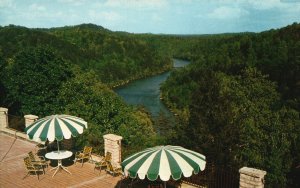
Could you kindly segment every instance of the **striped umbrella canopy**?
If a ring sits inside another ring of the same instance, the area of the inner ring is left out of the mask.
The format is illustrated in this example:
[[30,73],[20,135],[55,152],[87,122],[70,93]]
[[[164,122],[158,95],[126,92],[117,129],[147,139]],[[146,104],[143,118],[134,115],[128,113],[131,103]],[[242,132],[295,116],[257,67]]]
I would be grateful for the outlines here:
[[129,175],[132,179],[137,177],[137,174],[140,179],[144,179],[146,175],[148,179],[154,182],[159,176],[162,181],[168,181],[171,177],[175,180],[179,180],[182,176],[186,177],[190,177],[193,173],[195,174],[199,173],[200,169],[202,172],[205,168],[206,163],[205,156],[201,154],[184,148],[179,146],[172,146],[169,145],[165,146],[159,146],[147,149],[137,153],[131,156],[126,159],[121,163],[122,169],[127,177]]
[[64,139],[70,139],[72,135],[74,137],[75,137],[83,133],[84,128],[87,128],[87,122],[82,119],[81,118],[69,115],[51,115],[53,116],[48,116],[38,120],[33,123],[27,127],[25,129],[25,133],[26,132],[30,139],[39,139],[42,141],[46,141],[47,139],[51,142],[55,140],[60,141]]

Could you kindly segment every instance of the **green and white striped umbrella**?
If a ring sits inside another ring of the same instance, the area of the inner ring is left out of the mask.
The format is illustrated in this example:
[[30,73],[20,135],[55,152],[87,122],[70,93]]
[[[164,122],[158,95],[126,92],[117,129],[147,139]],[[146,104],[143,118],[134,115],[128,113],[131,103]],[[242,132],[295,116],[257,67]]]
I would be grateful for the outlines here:
[[25,129],[25,133],[26,132],[30,139],[39,139],[42,141],[46,141],[47,139],[51,142],[55,140],[60,141],[64,139],[70,139],[72,135],[74,138],[78,135],[83,133],[84,128],[87,128],[87,122],[82,119],[78,117],[67,115],[51,115],[53,116],[48,116],[38,120],[33,123],[27,127]]
[[150,181],[155,181],[159,176],[162,181],[168,181],[171,177],[175,180],[179,180],[182,176],[186,177],[190,177],[193,173],[195,174],[199,173],[200,169],[202,172],[205,168],[206,163],[205,156],[201,154],[184,148],[179,146],[172,146],[169,145],[165,146],[159,146],[147,149],[143,151],[137,153],[131,156],[126,159],[121,163],[122,169],[127,177],[129,175],[132,179],[137,177],[137,174],[140,179],[145,179],[145,175]]

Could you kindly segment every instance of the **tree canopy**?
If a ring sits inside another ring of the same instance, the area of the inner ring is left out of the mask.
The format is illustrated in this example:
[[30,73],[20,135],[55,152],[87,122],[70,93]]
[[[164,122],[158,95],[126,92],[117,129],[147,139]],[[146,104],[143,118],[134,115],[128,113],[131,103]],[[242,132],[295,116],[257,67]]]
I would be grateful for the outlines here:
[[61,84],[74,76],[70,68],[71,68],[70,64],[54,53],[51,49],[39,47],[34,49],[26,49],[18,53],[14,58],[9,60],[7,66],[2,71],[2,82],[4,89],[5,98],[3,102],[8,106],[13,114],[37,114],[42,116],[52,114],[60,105],[57,96],[61,89]]
[[[297,173],[295,169],[299,164],[300,133],[299,128],[299,94],[300,66],[298,45],[300,40],[299,36],[300,24],[295,24],[276,30],[272,30],[260,33],[247,33],[200,36],[184,51],[189,53],[179,53],[193,62],[186,68],[173,71],[168,79],[161,87],[164,102],[178,114],[177,119],[176,134],[171,135],[168,141],[181,144],[206,154],[208,160],[216,164],[227,165],[238,169],[245,165],[267,170],[267,186],[274,187],[298,186],[299,182],[295,177]],[[188,40],[183,40],[182,43],[189,43]]]
[[[233,167],[237,170],[244,165],[263,169],[267,171],[267,186],[272,187],[300,186],[297,169],[300,159],[300,125],[299,121],[300,99],[300,55],[300,24],[295,23],[284,28],[257,33],[233,33],[213,35],[170,35],[134,34],[123,32],[112,32],[100,26],[89,24],[47,29],[33,29],[17,26],[0,27],[0,105],[9,108],[9,112],[15,115],[23,115],[29,113],[42,116],[58,113],[66,113],[84,118],[89,124],[89,129],[76,139],[76,146],[93,145],[97,152],[102,151],[103,134],[114,133],[123,136],[124,157],[136,151],[158,144],[179,144],[206,154],[208,162]],[[161,87],[164,101],[177,115],[175,121],[165,120],[163,113],[154,121],[144,109],[126,105],[110,88],[133,80],[152,75],[171,69],[171,56],[190,60],[191,64],[185,68],[173,70],[168,79]]]

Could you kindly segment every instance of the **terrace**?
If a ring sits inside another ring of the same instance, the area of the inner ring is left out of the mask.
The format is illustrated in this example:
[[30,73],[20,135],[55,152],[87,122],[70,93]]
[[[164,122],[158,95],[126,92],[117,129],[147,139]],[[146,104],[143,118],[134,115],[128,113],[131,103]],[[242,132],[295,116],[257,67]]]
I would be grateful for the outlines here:
[[[0,187],[66,187],[70,188],[85,187],[83,188],[96,187],[110,188],[113,187],[127,187],[130,181],[121,182],[121,176],[114,177],[103,170],[99,174],[99,170],[94,170],[94,164],[87,162],[82,166],[79,164],[74,165],[72,159],[67,160],[63,160],[63,164],[68,167],[68,170],[72,173],[71,175],[66,172],[61,170],[52,178],[54,171],[50,171],[51,168],[56,166],[58,162],[49,164],[51,165],[45,170],[45,175],[40,173],[39,178],[35,175],[26,176],[27,172],[24,166],[23,158],[27,156],[29,151],[36,151],[36,144],[29,141],[0,132],[0,141],[1,145],[0,152]],[[147,187],[148,183],[141,181],[136,183],[132,187],[139,188]],[[194,187],[193,185],[184,184],[180,187],[187,188]]]
[[[51,168],[57,166],[57,161],[49,161],[50,166],[46,169],[46,173],[39,176],[39,181],[36,175],[32,175],[25,177],[27,173],[23,160],[24,157],[28,156],[28,152],[33,151],[37,152],[36,142],[28,140],[26,134],[9,128],[8,123],[8,116],[6,108],[0,108],[0,141],[1,145],[0,150],[0,187],[82,187],[103,187],[107,188],[114,187],[126,187],[131,181],[120,181],[122,180],[121,176],[114,177],[103,170],[99,174],[99,171],[94,169],[93,161],[85,162],[83,166],[80,164],[73,164],[74,155],[70,158],[63,160],[63,165],[68,167],[68,170],[73,174],[69,174],[66,172],[61,170],[52,178],[54,171],[50,171]],[[239,184],[234,180],[232,183],[224,181],[225,175],[228,176],[228,168],[226,172],[220,176],[215,176],[216,168],[210,168],[208,165],[202,174],[189,178],[183,178],[182,188],[197,187],[235,187]],[[239,185],[244,188],[251,187],[262,187],[265,185],[263,180],[266,173],[267,172],[251,168],[244,167],[240,169],[240,176]],[[121,162],[121,155],[120,150],[122,137],[110,134],[108,135],[104,135],[104,140],[105,150],[112,153],[112,159],[119,163]],[[133,187],[137,188],[148,187],[149,182],[145,181],[136,181]],[[33,122],[32,115],[25,117],[25,126]],[[97,156],[92,156],[95,161]],[[173,187],[172,185],[166,187]]]
[[69,161],[63,161],[64,164],[69,164],[68,169],[72,174],[72,176],[64,171],[58,172],[53,178],[52,176],[54,172],[49,170],[53,167],[57,165],[51,164],[46,170],[45,175],[40,175],[39,181],[35,174],[22,179],[27,173],[24,167],[23,159],[29,151],[35,151],[36,147],[35,148],[36,144],[29,142],[25,140],[8,135],[4,133],[0,133],[0,141],[1,145],[0,150],[0,187],[49,187],[49,185],[56,187],[68,187],[72,188],[79,187],[105,187],[109,188],[112,187],[116,187],[122,177],[114,177],[108,174],[104,170],[99,174],[98,170],[94,171],[94,164],[85,162],[82,168],[80,164],[74,165]]

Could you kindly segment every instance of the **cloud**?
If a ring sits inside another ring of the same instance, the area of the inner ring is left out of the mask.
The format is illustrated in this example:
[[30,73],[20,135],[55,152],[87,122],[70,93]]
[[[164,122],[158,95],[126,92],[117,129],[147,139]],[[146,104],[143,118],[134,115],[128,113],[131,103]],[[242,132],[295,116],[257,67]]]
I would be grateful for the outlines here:
[[105,6],[114,7],[137,8],[141,8],[145,9],[145,8],[149,9],[156,8],[163,8],[167,6],[168,4],[167,0],[109,0],[104,3]]
[[283,5],[281,1],[279,0],[266,0],[264,1],[260,0],[249,0],[248,3],[252,8],[259,10],[266,10],[274,8],[277,8]]
[[299,21],[300,5],[300,0],[268,0],[264,1],[256,0],[248,0],[246,5],[248,10],[256,10],[261,12],[271,12],[276,13],[276,19],[282,20],[283,23],[285,23],[289,20],[292,20],[288,22],[296,21]]
[[158,16],[160,15],[154,14],[153,14],[151,18],[153,19],[151,20],[155,22],[159,22],[163,21],[162,17]]
[[208,16],[208,18],[224,20],[227,19],[236,19],[249,14],[250,13],[246,10],[241,8],[235,7],[222,6],[215,9],[210,13],[206,16]]
[[58,0],[59,3],[71,4],[77,6],[83,5],[84,3],[88,3],[87,0]]
[[89,12],[89,17],[93,20],[101,20],[110,21],[117,22],[115,21],[120,21],[124,18],[121,15],[116,12],[112,11],[105,11],[99,12],[92,10],[90,11]]
[[45,7],[37,4],[31,4],[29,7],[30,10],[35,12],[38,11],[44,11],[47,9]]
[[298,0],[281,0],[281,2],[290,3],[300,3],[300,1]]
[[0,0],[0,8],[8,8],[13,6],[13,0]]
[[279,9],[286,9],[291,8],[295,6],[299,6],[300,5],[300,1],[298,0],[248,0],[247,3],[249,6],[255,9],[260,10],[267,10],[276,8]]

